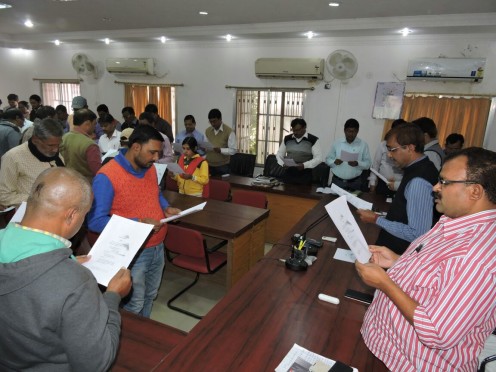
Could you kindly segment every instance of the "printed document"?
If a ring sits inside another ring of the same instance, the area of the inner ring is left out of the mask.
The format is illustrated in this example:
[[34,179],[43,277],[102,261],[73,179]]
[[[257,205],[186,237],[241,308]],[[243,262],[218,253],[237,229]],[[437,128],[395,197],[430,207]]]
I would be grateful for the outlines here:
[[163,177],[167,168],[167,164],[155,163],[154,164],[157,175],[158,184],[160,184]]
[[343,195],[325,206],[326,210],[349,247],[359,262],[363,264],[368,263],[371,256],[367,243],[357,223],[350,210],[346,201],[346,196]]
[[103,162],[106,158],[111,157],[115,157],[119,152],[119,150],[114,149],[110,149],[102,156],[101,161]]
[[175,174],[182,174],[186,172],[176,163],[167,163],[167,169],[171,172]]
[[332,184],[330,188],[331,193],[341,196],[345,196],[347,201],[358,209],[372,210],[373,204],[362,199],[345,190],[334,184]]
[[370,167],[371,172],[372,172],[379,178],[386,183],[386,186],[389,182],[389,180],[387,180],[387,178],[376,170],[377,169],[371,168]]
[[358,160],[359,153],[352,153],[341,149],[340,158],[343,162],[355,161],[359,161]]
[[161,223],[165,223],[179,218],[189,214],[203,210],[206,204],[206,202],[204,202],[195,206],[180,212],[178,215],[176,215],[160,220]]
[[[275,370],[275,372],[286,372],[293,368],[296,362],[298,367],[308,368],[303,370],[311,371],[311,366],[319,362],[327,366],[327,371],[335,364],[334,360],[324,357],[316,353],[310,351],[302,347],[295,343],[291,349]],[[357,368],[353,368],[353,372],[358,372]]]
[[153,225],[142,223],[116,215],[113,215],[88,254],[91,255],[90,260],[82,264],[91,271],[99,284],[106,286],[115,274],[123,267],[128,267],[138,251],[140,249],[153,228]]

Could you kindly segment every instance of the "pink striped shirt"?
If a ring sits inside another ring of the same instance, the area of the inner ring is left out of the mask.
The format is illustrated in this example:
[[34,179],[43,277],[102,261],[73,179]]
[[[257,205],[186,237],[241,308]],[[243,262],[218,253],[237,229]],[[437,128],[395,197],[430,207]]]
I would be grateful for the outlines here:
[[[478,362],[477,357],[481,350],[485,341],[496,326],[496,210],[490,210],[454,219],[442,216],[440,220],[429,232],[415,240],[393,266],[388,270],[388,274],[395,283],[411,297],[419,303],[414,313],[414,326],[410,325],[390,299],[382,292],[376,290],[376,295],[365,316],[361,332],[368,348],[392,371],[476,371]],[[420,245],[421,251],[415,251]]]

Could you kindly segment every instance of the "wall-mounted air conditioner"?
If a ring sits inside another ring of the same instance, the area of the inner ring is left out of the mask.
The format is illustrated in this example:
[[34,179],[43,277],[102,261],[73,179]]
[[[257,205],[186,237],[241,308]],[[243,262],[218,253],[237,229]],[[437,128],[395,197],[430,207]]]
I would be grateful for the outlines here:
[[127,74],[150,75],[154,75],[154,60],[151,58],[110,58],[106,60],[106,67],[108,72],[114,74]]
[[407,75],[407,79],[412,80],[424,80],[428,81],[435,80],[446,80],[465,81],[480,82],[483,78],[486,59],[484,58],[425,58],[423,59],[417,59],[409,61]]
[[260,58],[255,61],[255,73],[257,77],[262,78],[296,79],[321,80],[323,79],[324,69],[324,60],[320,58]]

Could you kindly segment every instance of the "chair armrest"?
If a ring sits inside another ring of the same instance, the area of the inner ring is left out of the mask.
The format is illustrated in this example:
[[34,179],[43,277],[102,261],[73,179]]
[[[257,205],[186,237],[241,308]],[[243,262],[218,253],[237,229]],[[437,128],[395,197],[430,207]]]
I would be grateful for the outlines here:
[[[228,244],[228,240],[221,239],[210,236],[208,236],[208,238],[204,238],[204,245],[206,252],[210,253],[214,252],[218,250],[224,246]],[[203,237],[207,237],[207,235],[203,234],[205,236]]]

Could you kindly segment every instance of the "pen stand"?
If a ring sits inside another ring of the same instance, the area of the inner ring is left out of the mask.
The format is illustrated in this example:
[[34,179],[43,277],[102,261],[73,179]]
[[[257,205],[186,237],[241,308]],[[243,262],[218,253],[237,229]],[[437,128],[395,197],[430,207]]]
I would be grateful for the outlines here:
[[291,257],[288,259],[286,259],[285,264],[288,269],[295,271],[306,271],[308,267],[308,265],[306,261],[305,263],[306,254],[304,250],[300,250],[293,246]]

